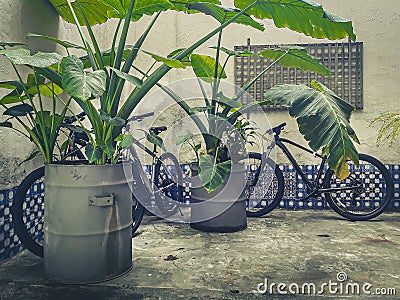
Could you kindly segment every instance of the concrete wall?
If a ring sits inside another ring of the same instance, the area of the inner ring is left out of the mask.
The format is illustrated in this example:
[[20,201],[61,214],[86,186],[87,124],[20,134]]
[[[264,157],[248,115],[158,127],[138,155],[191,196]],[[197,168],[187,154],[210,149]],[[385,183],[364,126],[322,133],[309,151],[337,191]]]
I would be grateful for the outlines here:
[[[0,41],[5,42],[16,42],[27,43],[28,47],[34,51],[40,50],[45,51],[55,51],[55,47],[53,43],[31,40],[27,41],[25,37],[28,32],[35,32],[50,35],[57,35],[59,21],[58,17],[45,0],[0,0]],[[0,143],[1,147],[0,156],[0,189],[9,188],[18,185],[22,178],[35,168],[43,163],[39,157],[20,166],[18,165],[31,154],[35,150],[35,146],[19,133],[7,128],[0,128]],[[4,57],[0,57],[0,81],[16,79],[16,76],[10,64]],[[24,69],[19,69],[25,75]],[[4,110],[0,108],[0,115]],[[0,117],[2,121],[4,117]]]
[[[399,4],[397,0],[376,1],[370,0],[319,0],[324,7],[333,13],[352,20],[358,40],[364,42],[364,110],[353,115],[353,125],[357,132],[362,144],[357,148],[362,152],[367,152],[378,157],[387,163],[399,163],[397,146],[393,149],[383,146],[377,148],[375,144],[377,129],[369,127],[370,121],[381,113],[393,110],[400,110],[400,90],[397,85],[400,78],[398,70],[400,62],[398,30],[400,24]],[[75,27],[59,20],[45,0],[0,0],[0,41],[24,41],[27,31],[56,36],[63,39],[79,42]],[[145,49],[163,56],[176,49],[187,46],[215,27],[217,23],[210,18],[199,14],[187,16],[182,13],[166,12],[161,15],[149,38],[144,45]],[[3,147],[0,156],[0,189],[16,186],[26,173],[41,163],[39,159],[18,167],[17,164],[29,155],[34,148],[32,144],[19,135],[7,129],[0,128],[0,142]],[[223,45],[228,48],[245,44],[249,36],[253,44],[298,43],[317,42],[315,40],[286,29],[275,29],[271,21],[265,21],[266,29],[263,33],[242,25],[233,25],[224,31]],[[115,22],[111,22],[106,25],[96,26],[95,31],[102,41],[102,48],[107,50],[110,46]],[[132,45],[151,18],[145,16],[131,31],[128,41]],[[164,83],[172,82],[176,80],[193,76],[191,70],[171,71],[164,79]],[[0,81],[14,78],[13,72],[4,58],[0,58]],[[61,50],[50,43],[36,42],[29,40],[28,44],[33,50]],[[287,136],[305,144],[296,128],[295,120],[288,120],[289,126]],[[272,112],[267,115],[272,125],[278,124],[283,119],[288,119],[287,112]],[[161,101],[148,100],[137,111],[144,112],[157,107],[164,107]],[[201,48],[196,53],[213,54],[208,47],[215,44],[215,38]],[[141,54],[139,60],[142,67],[148,66],[152,61],[148,56]],[[228,78],[233,83],[233,61],[228,66]],[[303,158],[303,162],[309,162],[308,158]],[[253,115],[257,119],[259,115]],[[169,119],[164,117],[163,121]]]

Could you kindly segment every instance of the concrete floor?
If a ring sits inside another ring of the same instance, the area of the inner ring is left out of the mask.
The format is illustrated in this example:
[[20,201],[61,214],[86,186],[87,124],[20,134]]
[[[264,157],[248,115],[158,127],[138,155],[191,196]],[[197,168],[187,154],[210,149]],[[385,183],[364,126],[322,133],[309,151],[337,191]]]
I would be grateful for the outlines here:
[[[299,287],[298,299],[309,299],[308,291],[323,298],[343,299],[364,298],[379,299],[378,293],[386,293],[385,299],[400,299],[400,214],[385,214],[370,222],[350,222],[338,217],[333,211],[298,211],[277,210],[261,219],[249,219],[247,229],[241,232],[225,234],[211,234],[195,231],[185,224],[173,224],[147,216],[133,240],[133,270],[122,277],[99,284],[67,286],[48,281],[44,276],[42,260],[26,251],[0,264],[0,299],[191,299],[288,299],[291,291]],[[279,283],[287,284],[280,289],[289,294],[281,295],[276,288]],[[273,295],[268,291],[264,294],[259,294],[257,286],[262,291],[267,286],[272,289]],[[358,285],[361,291],[355,296]],[[316,288],[314,293],[312,283]]]

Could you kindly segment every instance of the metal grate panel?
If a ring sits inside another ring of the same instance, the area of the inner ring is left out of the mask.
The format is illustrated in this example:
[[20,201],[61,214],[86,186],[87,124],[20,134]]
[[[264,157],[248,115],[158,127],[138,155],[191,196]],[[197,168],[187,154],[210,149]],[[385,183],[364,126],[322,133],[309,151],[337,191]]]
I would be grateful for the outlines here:
[[[248,45],[244,46],[235,46],[235,51],[239,51],[248,50],[257,53],[263,50],[271,48],[283,48],[291,46],[298,46],[306,48],[309,54],[319,59],[331,72],[331,76],[324,76],[316,73],[295,68],[282,67],[279,63],[275,65],[261,77],[249,88],[247,97],[242,98],[244,103],[250,102],[250,96],[254,100],[259,101],[263,100],[264,93],[271,87],[277,84],[305,84],[309,85],[312,80],[316,80],[321,82],[343,99],[351,104],[358,109],[363,109],[363,42],[339,43],[292,44],[278,45],[251,45],[248,39]],[[235,83],[237,87],[242,87],[273,62],[267,58],[244,56],[235,56]],[[274,104],[264,107],[269,110],[284,110],[287,108]]]

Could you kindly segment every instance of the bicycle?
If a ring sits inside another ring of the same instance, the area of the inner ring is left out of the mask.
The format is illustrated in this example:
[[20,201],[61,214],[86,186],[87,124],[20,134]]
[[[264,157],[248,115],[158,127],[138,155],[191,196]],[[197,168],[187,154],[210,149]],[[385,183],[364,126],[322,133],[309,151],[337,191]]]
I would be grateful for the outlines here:
[[[134,174],[136,175],[135,180],[134,194],[138,196],[142,205],[152,214],[155,214],[163,218],[167,218],[173,215],[178,211],[182,214],[180,207],[183,197],[183,172],[177,159],[171,152],[165,152],[158,156],[158,147],[156,143],[153,143],[153,149],[148,148],[137,139],[133,138],[133,143],[124,159],[133,162]],[[148,169],[149,177],[143,169],[137,153],[133,144],[137,146],[152,158],[152,162]],[[125,128],[125,132],[130,132],[130,122],[135,120],[139,122],[146,118],[154,115],[154,112],[151,112],[128,119]],[[149,127],[149,134],[157,136],[161,133],[167,130],[167,126]]]
[[[30,173],[21,183],[17,189],[11,209],[13,227],[22,244],[30,251],[39,257],[43,257],[44,216],[43,212],[44,206],[44,166]],[[152,166],[154,170],[151,181],[156,183],[154,185],[150,185],[146,175],[139,161],[135,159],[134,169],[135,181],[140,191],[143,186],[143,190],[146,197],[150,194],[155,197],[161,212],[165,215],[172,215],[177,209],[176,205],[171,205],[176,201],[164,201],[170,197],[176,200],[182,194],[181,189],[172,188],[182,181],[182,173],[175,170],[180,170],[179,164],[174,156],[169,153],[163,153],[160,157],[156,156],[158,147],[154,146],[153,152],[141,144],[138,140],[134,140],[134,144],[138,145],[153,157],[153,162]],[[71,142],[65,151],[64,158],[68,158],[72,159],[76,158],[81,160],[86,158],[81,150],[85,146],[88,141],[86,133],[76,132],[71,126],[75,121],[84,119],[85,114],[81,113],[76,116],[66,117],[62,126],[64,130],[68,130],[67,137]],[[144,212],[144,206],[133,195],[132,221],[132,236],[139,226],[142,220]],[[149,113],[143,115],[131,117],[128,121],[140,121],[146,117],[153,115],[155,113]],[[149,130],[157,135],[168,128],[165,127],[153,127]],[[132,157],[137,158],[137,154],[133,146],[129,148]],[[168,171],[171,170],[171,163],[168,161],[172,161],[175,171],[172,177]],[[157,187],[157,193],[153,192]]]
[[[390,173],[380,161],[368,154],[359,154],[359,168],[353,162],[348,161],[350,175],[344,181],[337,178],[333,171],[327,167],[326,157],[285,138],[279,137],[287,123],[283,123],[271,129],[267,133],[273,134],[273,140],[271,144],[263,154],[257,153],[249,153],[247,179],[249,184],[246,189],[247,209],[247,217],[259,217],[268,213],[278,206],[284,195],[284,178],[282,172],[272,159],[268,156],[274,147],[278,146],[290,161],[304,183],[306,190],[305,195],[301,200],[306,201],[312,198],[324,197],[332,209],[341,216],[352,221],[358,221],[369,220],[380,215],[390,203],[394,195],[394,186]],[[321,159],[316,177],[310,180],[301,168],[287,147],[285,143],[296,147]]]

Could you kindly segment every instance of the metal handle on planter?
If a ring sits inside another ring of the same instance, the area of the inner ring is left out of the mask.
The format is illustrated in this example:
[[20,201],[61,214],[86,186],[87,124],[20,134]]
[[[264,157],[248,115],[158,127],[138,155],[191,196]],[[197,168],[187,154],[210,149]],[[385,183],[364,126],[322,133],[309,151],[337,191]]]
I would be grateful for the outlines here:
[[108,196],[89,196],[88,198],[89,202],[89,206],[94,206],[103,207],[110,206],[114,205],[115,198],[115,194],[113,193],[112,193]]

